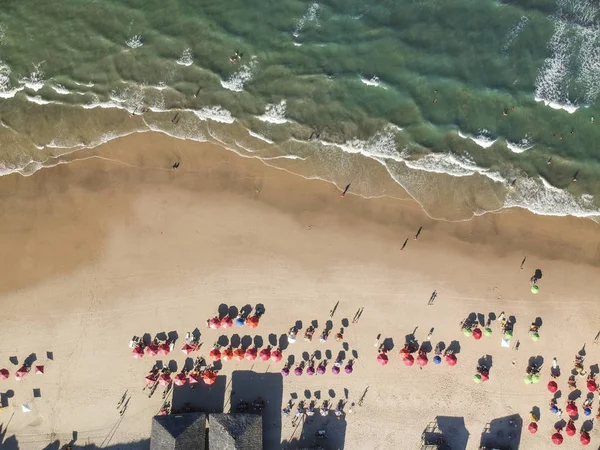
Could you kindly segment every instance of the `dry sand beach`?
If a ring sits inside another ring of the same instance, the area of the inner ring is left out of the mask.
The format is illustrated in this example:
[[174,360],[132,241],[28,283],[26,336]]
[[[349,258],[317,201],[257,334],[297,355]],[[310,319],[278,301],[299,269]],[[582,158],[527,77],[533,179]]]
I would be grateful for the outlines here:
[[[598,225],[585,219],[541,217],[517,210],[482,216],[466,222],[453,223],[430,220],[414,201],[398,190],[385,198],[365,199],[349,194],[343,199],[335,186],[321,181],[310,181],[213,146],[175,140],[156,133],[144,133],[115,140],[98,148],[78,152],[71,163],[39,171],[27,179],[16,174],[0,178],[0,227],[2,316],[0,366],[10,369],[11,377],[0,384],[4,408],[0,414],[2,449],[58,448],[76,438],[74,448],[148,448],[151,418],[162,407],[161,387],[151,399],[142,388],[154,359],[133,360],[128,346],[131,336],[176,331],[179,336],[174,352],[161,360],[183,366],[186,357],[180,350],[185,333],[199,327],[203,346],[198,355],[205,355],[221,335],[260,336],[266,345],[273,334],[279,339],[299,319],[305,328],[315,319],[322,329],[333,306],[340,301],[333,319],[334,331],[364,306],[360,322],[345,327],[346,360],[355,358],[354,374],[286,377],[268,400],[265,448],[280,448],[279,442],[302,437],[291,417],[281,419],[281,409],[295,393],[298,399],[347,399],[344,421],[328,418],[331,448],[360,449],[420,449],[421,432],[439,416],[455,449],[477,449],[486,423],[517,413],[523,420],[519,449],[549,448],[558,417],[549,413],[550,394],[546,388],[554,356],[561,367],[559,406],[564,410],[568,395],[567,382],[575,355],[585,345],[586,369],[600,361],[600,348],[592,343],[600,328],[598,306]],[[458,365],[404,366],[399,352],[411,331],[421,343],[433,327],[431,343],[459,341]],[[491,324],[494,334],[479,341],[463,336],[459,323],[472,313],[485,315],[503,312],[516,318],[512,346],[520,340],[520,349],[501,348],[498,324]],[[261,304],[267,309],[257,329],[207,330],[205,322],[221,304],[241,306]],[[311,344],[300,340],[283,351],[301,361],[304,352],[337,355],[344,348],[332,338],[322,345],[316,336]],[[229,360],[218,373],[229,378],[236,370],[278,374],[283,364]],[[530,357],[543,356],[542,383],[528,386],[522,382]],[[45,375],[28,374],[21,382],[14,379],[15,369],[32,354],[45,368]],[[487,355],[491,361],[490,381],[479,385],[472,383],[478,360]],[[385,368],[377,364],[376,336],[393,345]],[[539,432],[533,436],[527,432],[529,412],[537,406],[540,411]],[[529,280],[537,268],[543,271],[539,296],[531,295]],[[533,342],[528,335],[530,323],[539,317],[541,341]],[[578,435],[565,438],[562,448],[581,448]],[[130,402],[122,418],[116,405],[126,391]],[[578,378],[579,408],[587,394],[584,379]],[[596,414],[599,399],[594,399],[592,416],[577,419],[577,430]],[[599,446],[600,434],[592,428],[590,449]],[[426,305],[434,289],[439,294],[432,306]],[[228,411],[229,384],[221,405]],[[311,444],[314,437],[307,432],[301,443]],[[23,414],[20,405],[28,403],[33,411]],[[411,239],[422,225],[418,241]],[[356,404],[368,387],[361,406]],[[179,159],[180,169],[170,168]],[[399,248],[409,238],[405,251]]]

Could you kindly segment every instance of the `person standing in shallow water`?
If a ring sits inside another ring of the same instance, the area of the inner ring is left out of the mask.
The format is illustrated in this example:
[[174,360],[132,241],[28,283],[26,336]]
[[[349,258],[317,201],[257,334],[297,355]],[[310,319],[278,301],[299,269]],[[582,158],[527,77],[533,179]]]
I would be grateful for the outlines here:
[[341,195],[342,198],[345,197],[346,194],[349,189],[350,185],[351,186],[350,182],[345,188],[342,194]]

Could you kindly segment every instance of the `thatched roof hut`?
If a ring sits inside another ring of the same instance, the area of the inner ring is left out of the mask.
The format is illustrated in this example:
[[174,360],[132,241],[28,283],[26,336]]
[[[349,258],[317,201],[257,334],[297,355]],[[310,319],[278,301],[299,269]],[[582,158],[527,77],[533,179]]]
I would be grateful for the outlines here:
[[202,413],[188,413],[180,414],[157,416],[153,417],[150,445],[150,450],[205,450],[206,446],[206,414]]
[[208,419],[209,427],[208,437],[210,450],[260,450],[263,448],[262,435],[262,416],[253,414],[239,413],[234,413],[230,414],[210,414]]

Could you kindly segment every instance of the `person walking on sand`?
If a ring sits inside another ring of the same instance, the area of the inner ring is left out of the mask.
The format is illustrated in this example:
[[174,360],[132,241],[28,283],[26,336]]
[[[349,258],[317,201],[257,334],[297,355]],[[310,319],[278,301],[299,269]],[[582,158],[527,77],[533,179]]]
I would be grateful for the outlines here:
[[414,240],[418,240],[418,238],[421,232],[423,227],[421,226],[418,230],[414,238]]
[[345,188],[342,194],[341,195],[342,198],[345,197],[346,194],[349,189],[349,188],[351,185],[351,183],[349,183]]
[[400,250],[401,251],[403,251],[406,246],[409,239],[407,237],[403,244]]

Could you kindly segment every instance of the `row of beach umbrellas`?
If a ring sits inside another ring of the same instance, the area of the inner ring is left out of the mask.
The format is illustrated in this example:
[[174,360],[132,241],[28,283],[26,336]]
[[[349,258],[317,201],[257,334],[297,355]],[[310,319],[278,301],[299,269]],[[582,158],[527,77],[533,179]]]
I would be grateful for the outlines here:
[[218,317],[214,317],[208,320],[208,324],[209,328],[215,329],[224,328],[231,328],[234,324],[239,327],[247,326],[250,328],[256,328],[259,324],[259,317],[255,315],[245,319],[243,317],[239,316],[234,320],[227,315],[220,319]]
[[283,357],[282,352],[278,349],[271,351],[269,347],[262,349],[259,353],[257,348],[251,347],[245,350],[240,348],[236,349],[227,348],[222,351],[218,348],[214,347],[209,351],[209,358],[214,362],[221,360],[227,361],[230,360],[236,360],[240,361],[245,359],[253,361],[258,358],[264,361],[270,360],[274,362],[280,362]]
[[166,373],[163,373],[158,376],[152,373],[145,377],[146,382],[148,385],[152,385],[158,381],[159,384],[166,387],[172,382],[178,386],[182,386],[188,383],[191,385],[196,384],[201,380],[208,385],[213,385],[217,378],[217,373],[211,370],[207,370],[202,373],[195,371],[188,373],[183,371],[177,374],[172,381],[170,374]]
[[[316,374],[323,375],[326,373],[326,367],[324,364],[320,364],[316,370],[313,366],[309,366],[306,370],[306,374],[309,376],[312,376]],[[302,376],[304,372],[304,368],[301,366],[297,366],[293,372],[295,376]],[[336,375],[340,373],[341,371],[340,365],[336,364],[332,366],[331,372]],[[347,374],[351,374],[353,372],[353,368],[352,364],[347,364],[344,368],[344,372]],[[283,376],[290,376],[290,369],[286,366],[280,371]]]
[[[22,365],[15,373],[15,379],[18,381],[25,377],[29,373],[30,369],[26,365]],[[10,375],[9,371],[6,368],[0,369],[0,382],[8,379]],[[44,366],[40,365],[34,367],[34,374],[44,374]]]

